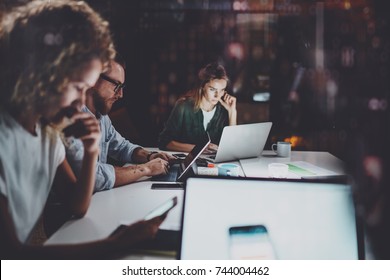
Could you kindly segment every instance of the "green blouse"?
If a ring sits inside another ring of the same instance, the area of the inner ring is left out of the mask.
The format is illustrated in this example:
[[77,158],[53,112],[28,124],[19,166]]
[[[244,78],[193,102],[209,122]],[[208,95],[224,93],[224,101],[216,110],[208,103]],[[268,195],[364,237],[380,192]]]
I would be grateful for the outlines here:
[[165,127],[159,136],[158,143],[160,149],[165,150],[168,143],[172,141],[176,141],[184,143],[197,144],[207,137],[206,131],[208,132],[210,136],[211,142],[218,145],[219,144],[223,128],[229,124],[228,113],[226,109],[219,103],[216,106],[216,110],[214,116],[210,121],[205,132],[203,124],[203,114],[201,108],[195,111],[194,106],[194,100],[189,97],[185,98],[182,98],[177,101],[165,125]]

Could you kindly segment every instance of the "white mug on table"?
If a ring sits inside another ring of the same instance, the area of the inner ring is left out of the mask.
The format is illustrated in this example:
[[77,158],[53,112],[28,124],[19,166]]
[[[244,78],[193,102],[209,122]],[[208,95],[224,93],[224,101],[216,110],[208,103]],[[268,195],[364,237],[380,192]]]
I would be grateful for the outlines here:
[[[273,152],[277,153],[277,156],[282,157],[290,157],[291,153],[291,143],[289,142],[278,141],[276,144],[272,144],[272,146],[271,147]],[[276,150],[275,148],[276,146]]]

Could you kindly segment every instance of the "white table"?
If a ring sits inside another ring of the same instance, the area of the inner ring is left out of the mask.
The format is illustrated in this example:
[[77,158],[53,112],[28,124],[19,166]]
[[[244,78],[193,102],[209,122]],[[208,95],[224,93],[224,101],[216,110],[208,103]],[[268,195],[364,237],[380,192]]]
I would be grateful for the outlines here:
[[[97,193],[93,195],[90,206],[85,216],[81,219],[68,221],[55,233],[47,240],[45,244],[67,244],[98,240],[107,236],[122,222],[133,223],[143,218],[151,210],[163,202],[174,196],[178,196],[178,205],[169,213],[167,218],[161,226],[162,229],[167,229],[178,230],[180,227],[183,197],[183,190],[163,189],[165,190],[155,190],[151,189],[152,181],[141,181],[107,191]],[[257,177],[269,177],[268,172],[268,164],[272,162],[286,162],[303,161],[336,173],[338,175],[344,175],[343,162],[329,153],[325,152],[303,152],[293,151],[290,158],[277,158],[272,151],[264,151],[263,156],[259,158],[240,160],[240,164],[246,176]]]
[[[311,177],[314,178],[323,176],[342,175],[346,175],[345,170],[344,163],[338,158],[327,152],[299,151],[291,151],[291,157],[285,158],[276,156],[275,152],[269,151],[264,151],[261,157],[257,158],[239,160],[246,177],[269,178],[268,164],[273,163],[286,163],[299,164],[302,166],[306,165],[310,171],[314,171],[319,175]],[[302,177],[289,171],[287,178],[298,179]]]
[[151,181],[143,181],[134,183],[107,191],[100,192],[93,195],[90,206],[85,216],[81,219],[68,221],[56,232],[47,240],[45,244],[69,244],[96,240],[107,237],[120,223],[125,222],[130,224],[142,219],[151,210],[165,201],[174,196],[178,196],[178,205],[173,209],[170,212],[160,228],[176,230],[180,229],[180,223],[182,208],[183,190],[151,190]]

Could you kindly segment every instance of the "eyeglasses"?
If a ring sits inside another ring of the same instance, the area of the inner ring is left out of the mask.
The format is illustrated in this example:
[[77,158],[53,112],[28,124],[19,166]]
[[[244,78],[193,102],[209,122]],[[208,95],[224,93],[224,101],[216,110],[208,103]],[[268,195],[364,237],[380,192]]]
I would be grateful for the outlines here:
[[118,81],[116,81],[113,79],[104,74],[100,74],[100,78],[109,82],[115,85],[114,92],[117,93],[117,92],[125,87],[125,83],[122,83]]

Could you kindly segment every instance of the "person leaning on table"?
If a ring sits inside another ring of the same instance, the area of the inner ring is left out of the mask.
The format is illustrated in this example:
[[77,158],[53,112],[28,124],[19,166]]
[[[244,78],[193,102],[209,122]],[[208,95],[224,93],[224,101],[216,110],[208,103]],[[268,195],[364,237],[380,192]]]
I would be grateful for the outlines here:
[[[108,115],[114,103],[119,99],[123,97],[123,91],[125,80],[125,72],[124,63],[119,63],[115,60],[110,61],[108,70],[100,75],[95,85],[87,90],[86,99],[86,105],[81,110],[93,116],[98,120],[102,134],[102,138],[99,144],[100,150],[97,166],[95,186],[95,191],[99,191],[108,190],[126,184],[133,182],[144,176],[150,176],[162,174],[167,172],[168,162],[172,157],[166,153],[158,152],[149,152],[138,145],[131,143],[120,135],[114,128]],[[82,142],[78,139],[73,139],[68,142],[66,146],[66,156],[72,168],[76,175],[80,174],[82,165],[82,161],[84,150]],[[112,165],[107,162],[108,157],[124,163],[135,163],[138,165],[126,166],[122,167]]]
[[217,63],[210,63],[200,70],[198,74],[199,81],[199,85],[187,93],[185,97],[179,99],[176,103],[165,125],[165,127],[159,136],[159,148],[163,150],[190,152],[197,143],[201,142],[206,137],[206,132],[210,135],[211,143],[208,148],[210,150],[217,150],[224,126],[236,125],[237,121],[236,98],[228,94],[226,90],[228,79],[226,72],[223,66]]
[[71,119],[78,127],[72,126],[65,131],[81,139],[85,150],[80,178],[76,178],[65,158],[65,150],[60,138],[60,132],[53,127],[52,123],[60,124],[70,107],[83,102],[86,89],[94,85],[100,74],[115,53],[107,23],[84,2],[66,1],[33,1],[5,16],[0,25],[0,90],[0,230],[0,259],[26,259],[30,258],[53,259],[107,258],[129,250],[137,243],[154,237],[164,217],[158,217],[149,221],[138,222],[105,239],[83,244],[45,246],[28,244],[28,238],[40,216],[53,182],[63,195],[67,195],[69,207],[75,217],[82,217],[88,209],[93,191],[100,137],[99,122],[88,113],[76,112]]

